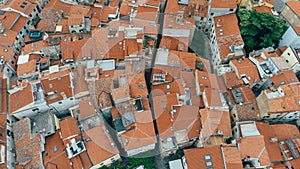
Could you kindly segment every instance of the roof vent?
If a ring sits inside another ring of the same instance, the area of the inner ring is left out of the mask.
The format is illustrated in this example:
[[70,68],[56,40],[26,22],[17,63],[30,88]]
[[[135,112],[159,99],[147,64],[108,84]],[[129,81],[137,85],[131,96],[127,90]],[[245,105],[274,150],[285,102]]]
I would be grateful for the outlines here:
[[270,142],[275,143],[273,142],[278,142],[278,138],[276,137],[273,138],[272,139],[271,137]]
[[222,130],[218,130],[217,133],[217,135],[223,135],[223,131]]

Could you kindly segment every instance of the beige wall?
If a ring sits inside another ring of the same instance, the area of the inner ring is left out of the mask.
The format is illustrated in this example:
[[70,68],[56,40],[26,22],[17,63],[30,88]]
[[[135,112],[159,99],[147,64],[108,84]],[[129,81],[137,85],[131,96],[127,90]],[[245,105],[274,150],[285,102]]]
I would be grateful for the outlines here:
[[263,117],[268,115],[269,109],[269,107],[267,103],[266,105],[267,101],[267,97],[265,93],[265,91],[264,91],[256,98],[259,111],[261,118],[263,118]]
[[291,24],[299,25],[300,27],[300,17],[295,14],[289,7],[285,5],[283,8],[282,12],[281,13],[282,16]]

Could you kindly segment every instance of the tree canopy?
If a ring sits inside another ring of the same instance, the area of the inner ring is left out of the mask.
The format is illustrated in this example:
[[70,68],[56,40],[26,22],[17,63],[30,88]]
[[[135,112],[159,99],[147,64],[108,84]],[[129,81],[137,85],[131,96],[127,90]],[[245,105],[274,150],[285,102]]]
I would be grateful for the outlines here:
[[251,52],[251,51],[260,49],[264,47],[267,47],[272,46],[277,47],[278,44],[280,39],[283,34],[287,29],[287,27],[282,19],[275,17],[268,13],[260,13],[255,10],[239,10],[237,13],[239,20],[239,25],[242,37],[245,43],[245,49],[247,53]]

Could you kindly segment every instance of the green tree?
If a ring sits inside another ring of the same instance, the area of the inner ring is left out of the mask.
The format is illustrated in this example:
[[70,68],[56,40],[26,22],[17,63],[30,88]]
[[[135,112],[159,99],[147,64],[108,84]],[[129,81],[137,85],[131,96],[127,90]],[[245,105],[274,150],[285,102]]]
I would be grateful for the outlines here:
[[146,158],[129,158],[129,164],[128,168],[131,169],[136,167],[142,165],[147,169],[154,169],[154,158],[152,157],[148,157]]
[[260,13],[255,10],[250,10],[250,11],[240,9],[242,10],[238,10],[237,15],[239,19],[239,25],[241,33],[241,34],[245,43],[245,49],[247,53],[251,52],[251,51],[260,49],[264,47],[267,47],[272,46],[277,47],[278,44],[280,39],[283,34],[287,29],[287,27],[282,19],[277,18],[273,16],[268,13]]

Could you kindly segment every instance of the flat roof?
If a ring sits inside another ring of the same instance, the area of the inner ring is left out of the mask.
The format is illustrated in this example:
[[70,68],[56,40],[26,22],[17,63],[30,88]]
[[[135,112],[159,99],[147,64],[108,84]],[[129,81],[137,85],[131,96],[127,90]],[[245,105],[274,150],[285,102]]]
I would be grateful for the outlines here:
[[183,165],[182,164],[181,159],[176,160],[170,161],[169,162],[169,168],[172,169],[183,169]]

